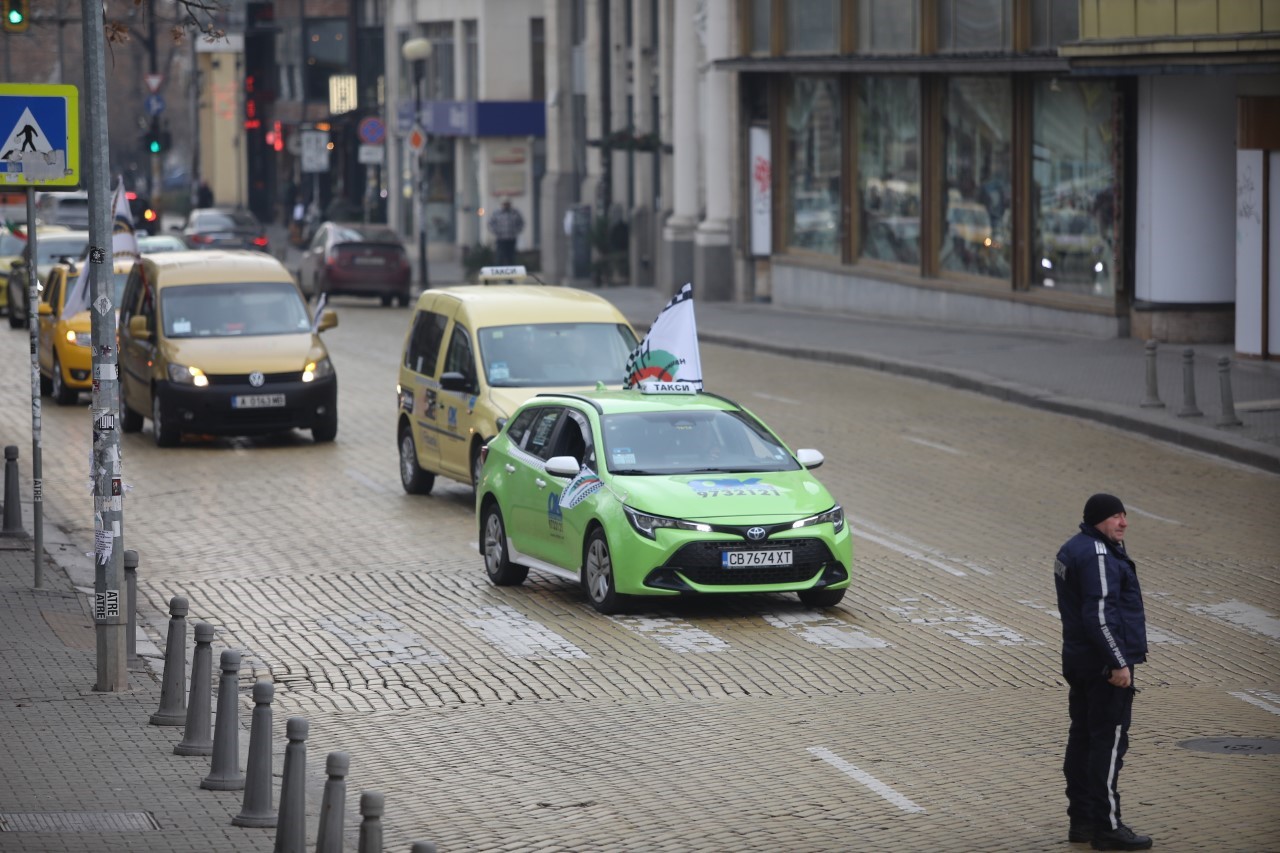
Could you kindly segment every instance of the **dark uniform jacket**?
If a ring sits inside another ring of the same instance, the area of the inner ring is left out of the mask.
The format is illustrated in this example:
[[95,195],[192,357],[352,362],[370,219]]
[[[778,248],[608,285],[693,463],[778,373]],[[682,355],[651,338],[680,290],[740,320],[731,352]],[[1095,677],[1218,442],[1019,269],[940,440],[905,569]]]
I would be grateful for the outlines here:
[[1096,528],[1082,523],[1080,532],[1065,543],[1058,553],[1055,564],[1055,584],[1063,631],[1063,673],[1099,672],[1131,666],[1146,661],[1147,645],[1144,609],[1135,564],[1128,556],[1122,543],[1111,543]]

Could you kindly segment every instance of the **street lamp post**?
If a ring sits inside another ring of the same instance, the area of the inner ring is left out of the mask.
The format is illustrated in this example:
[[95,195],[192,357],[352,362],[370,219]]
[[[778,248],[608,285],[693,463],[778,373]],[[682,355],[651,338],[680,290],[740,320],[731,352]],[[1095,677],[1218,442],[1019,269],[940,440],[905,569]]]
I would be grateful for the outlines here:
[[425,161],[427,141],[421,118],[421,90],[426,61],[431,56],[433,45],[429,39],[420,37],[406,41],[402,47],[402,55],[405,60],[413,63],[414,75],[414,102],[415,132],[423,133],[422,144],[416,155],[415,195],[417,199],[418,248],[421,286],[424,291],[429,286],[426,230],[427,224],[426,200],[428,185],[428,175]]

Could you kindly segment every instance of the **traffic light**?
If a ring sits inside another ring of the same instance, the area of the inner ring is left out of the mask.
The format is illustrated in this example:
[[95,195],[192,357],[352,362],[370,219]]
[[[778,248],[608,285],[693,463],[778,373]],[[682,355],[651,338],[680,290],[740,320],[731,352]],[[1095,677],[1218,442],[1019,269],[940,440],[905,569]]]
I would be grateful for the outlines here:
[[3,0],[3,27],[6,32],[18,33],[27,31],[30,23],[29,0]]

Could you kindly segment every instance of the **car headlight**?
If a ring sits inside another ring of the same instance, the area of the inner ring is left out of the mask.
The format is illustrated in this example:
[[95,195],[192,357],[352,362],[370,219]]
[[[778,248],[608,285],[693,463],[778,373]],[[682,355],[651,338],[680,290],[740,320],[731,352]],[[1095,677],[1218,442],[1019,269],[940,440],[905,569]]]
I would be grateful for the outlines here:
[[333,375],[334,371],[331,361],[327,356],[322,358],[308,363],[304,368],[302,375],[302,382],[310,382],[316,379]]
[[670,528],[703,532],[710,532],[712,528],[706,524],[645,513],[625,505],[623,508],[630,523],[637,533],[650,539],[656,539],[655,530],[659,528]]
[[797,529],[825,523],[831,523],[838,534],[844,528],[845,516],[842,507],[838,504],[826,511],[797,521],[792,524],[792,529]]
[[167,368],[169,379],[176,384],[192,385],[198,387],[206,387],[209,383],[208,377],[200,368],[170,363]]
[[67,330],[66,335],[67,342],[81,347],[90,347],[92,344],[92,337],[90,332]]

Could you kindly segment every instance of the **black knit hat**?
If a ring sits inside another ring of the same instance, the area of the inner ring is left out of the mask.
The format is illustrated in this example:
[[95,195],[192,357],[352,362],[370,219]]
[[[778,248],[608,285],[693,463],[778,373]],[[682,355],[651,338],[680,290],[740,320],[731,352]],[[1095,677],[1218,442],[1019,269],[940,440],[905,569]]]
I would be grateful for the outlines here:
[[1098,493],[1091,496],[1086,502],[1083,512],[1083,520],[1086,525],[1093,526],[1117,514],[1126,512],[1124,505],[1119,498],[1107,493]]

